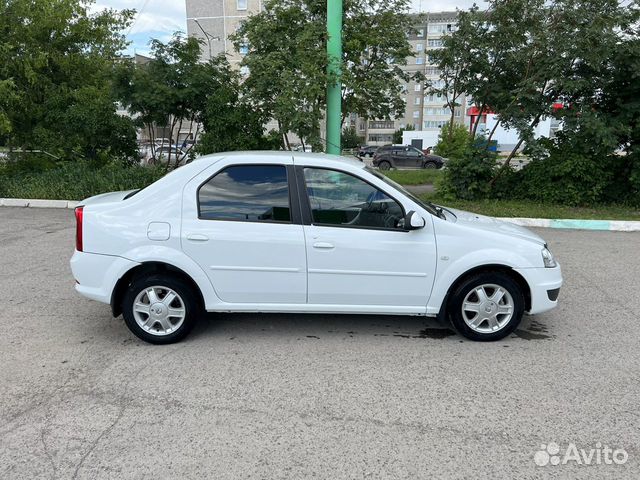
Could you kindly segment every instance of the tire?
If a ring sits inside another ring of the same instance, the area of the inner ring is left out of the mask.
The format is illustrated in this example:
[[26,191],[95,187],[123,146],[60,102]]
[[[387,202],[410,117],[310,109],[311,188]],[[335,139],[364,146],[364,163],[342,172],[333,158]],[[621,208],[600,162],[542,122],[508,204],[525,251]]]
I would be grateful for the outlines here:
[[[519,325],[523,317],[525,304],[524,295],[520,286],[507,274],[500,272],[485,272],[468,277],[453,291],[447,305],[448,316],[454,328],[463,336],[474,341],[493,341],[502,339],[512,333]],[[482,291],[486,299],[483,300]]]
[[[193,292],[193,288],[180,278],[164,274],[152,274],[135,278],[124,295],[122,307],[123,317],[127,326],[131,332],[144,341],[154,344],[168,344],[177,342],[186,337],[196,323],[201,311],[199,304]],[[175,295],[174,299],[167,298],[170,293]],[[155,295],[155,299],[149,295]]]
[[430,162],[426,162],[423,166],[423,168],[428,169],[437,169],[438,167],[438,165],[434,162],[428,161]]
[[383,160],[384,161],[380,161],[378,165],[379,170],[384,170],[382,171],[390,170],[391,166],[390,162]]

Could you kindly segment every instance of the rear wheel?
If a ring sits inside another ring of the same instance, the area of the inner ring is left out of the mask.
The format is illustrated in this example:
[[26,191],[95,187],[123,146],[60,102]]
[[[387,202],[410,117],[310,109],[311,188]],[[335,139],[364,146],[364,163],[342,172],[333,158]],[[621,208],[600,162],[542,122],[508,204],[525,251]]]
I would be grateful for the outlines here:
[[189,285],[180,278],[162,274],[152,274],[134,280],[124,296],[122,308],[124,320],[130,330],[141,339],[154,344],[167,344],[176,342],[184,338],[190,331],[196,323],[200,310],[198,303]]
[[486,272],[469,277],[460,284],[451,295],[448,306],[449,317],[456,330],[469,339],[481,341],[490,341],[502,339],[514,331],[522,320],[524,309],[524,295],[520,286],[508,275],[501,272]]
[[390,170],[391,166],[390,162],[386,161],[381,161],[380,163],[379,161],[378,168],[383,171]]

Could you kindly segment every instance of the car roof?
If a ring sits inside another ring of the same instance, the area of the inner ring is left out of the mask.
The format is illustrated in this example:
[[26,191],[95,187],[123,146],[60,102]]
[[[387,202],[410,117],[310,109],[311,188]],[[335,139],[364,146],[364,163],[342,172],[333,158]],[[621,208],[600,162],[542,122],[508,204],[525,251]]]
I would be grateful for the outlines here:
[[209,159],[212,163],[223,158],[236,158],[239,163],[256,163],[272,161],[278,158],[288,157],[292,159],[294,164],[308,164],[339,167],[348,165],[349,166],[362,168],[364,164],[353,157],[346,157],[322,153],[310,153],[279,150],[277,151],[245,151],[223,152],[203,156],[195,160],[201,164]]

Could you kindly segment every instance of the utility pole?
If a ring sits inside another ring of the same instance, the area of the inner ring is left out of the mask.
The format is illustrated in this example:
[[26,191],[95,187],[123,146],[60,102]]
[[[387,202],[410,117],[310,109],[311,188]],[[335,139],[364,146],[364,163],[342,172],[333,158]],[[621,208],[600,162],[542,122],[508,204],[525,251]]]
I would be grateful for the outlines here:
[[193,18],[194,21],[200,29],[205,37],[207,41],[208,46],[209,60],[213,59],[212,58],[212,49],[211,40],[220,40],[220,37],[213,36],[204,30],[204,29],[200,23],[198,18]]
[[341,88],[342,34],[343,0],[327,0],[327,30],[328,34],[327,49],[328,61],[327,72],[330,78],[327,88],[326,135],[326,151],[330,154],[341,155]]

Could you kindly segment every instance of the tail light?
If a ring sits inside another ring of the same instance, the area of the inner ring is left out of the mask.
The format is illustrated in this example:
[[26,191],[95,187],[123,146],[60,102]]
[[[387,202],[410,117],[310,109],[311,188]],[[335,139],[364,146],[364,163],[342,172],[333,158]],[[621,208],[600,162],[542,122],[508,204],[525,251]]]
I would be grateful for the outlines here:
[[83,249],[83,206],[75,207],[76,229],[76,250],[82,253]]

